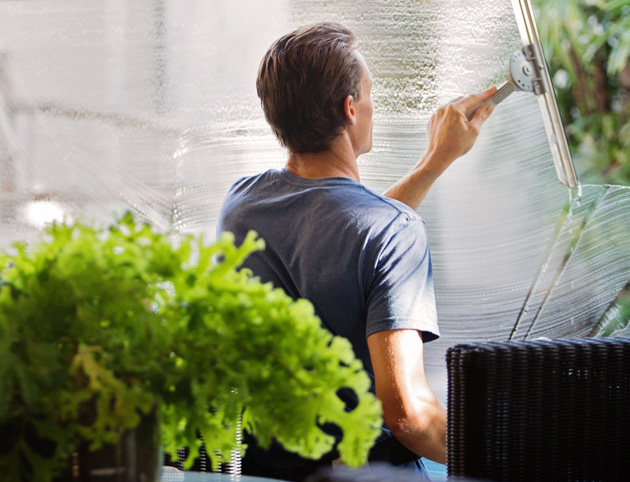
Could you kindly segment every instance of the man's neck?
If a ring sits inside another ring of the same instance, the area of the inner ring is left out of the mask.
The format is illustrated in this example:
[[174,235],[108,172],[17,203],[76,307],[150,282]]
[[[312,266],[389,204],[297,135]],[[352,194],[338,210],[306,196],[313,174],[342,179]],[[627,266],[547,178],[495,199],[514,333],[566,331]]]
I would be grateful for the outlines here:
[[325,151],[314,153],[290,153],[286,165],[286,169],[292,173],[303,178],[314,179],[329,177],[343,177],[355,180],[359,183],[359,173],[355,154],[350,143],[345,138],[343,134],[332,141],[329,149]]

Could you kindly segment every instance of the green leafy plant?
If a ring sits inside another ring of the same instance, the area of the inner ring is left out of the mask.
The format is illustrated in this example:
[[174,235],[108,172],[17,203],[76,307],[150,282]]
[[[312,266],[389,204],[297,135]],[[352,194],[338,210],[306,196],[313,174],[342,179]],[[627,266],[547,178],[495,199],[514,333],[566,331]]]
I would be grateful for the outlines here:
[[630,282],[620,293],[617,298],[606,311],[604,315],[593,331],[593,336],[600,337],[605,337],[630,336]]
[[630,3],[626,0],[535,0],[538,24],[543,45],[555,86],[559,106],[569,139],[571,150],[582,181],[630,184]]
[[[344,461],[351,466],[361,465],[380,430],[380,405],[369,391],[370,381],[346,339],[334,337],[322,328],[309,301],[293,300],[282,291],[260,281],[240,265],[250,253],[265,246],[252,232],[238,248],[228,233],[211,246],[196,237],[184,237],[175,243],[146,224],[138,225],[129,214],[108,229],[98,230],[79,223],[54,225],[47,229],[41,241],[33,246],[18,243],[0,257],[0,471],[7,480],[47,481],[64,467],[80,441],[88,441],[93,449],[117,441],[123,431],[138,424],[141,415],[157,408],[165,450],[172,453],[184,445],[192,449],[188,463],[198,454],[201,432],[214,466],[231,458],[239,419],[265,446],[275,438],[288,449],[308,457],[319,457],[331,449],[335,440],[320,430],[321,424],[331,422],[342,428],[343,438],[337,447]],[[346,387],[357,393],[359,404],[349,412],[336,393]]]

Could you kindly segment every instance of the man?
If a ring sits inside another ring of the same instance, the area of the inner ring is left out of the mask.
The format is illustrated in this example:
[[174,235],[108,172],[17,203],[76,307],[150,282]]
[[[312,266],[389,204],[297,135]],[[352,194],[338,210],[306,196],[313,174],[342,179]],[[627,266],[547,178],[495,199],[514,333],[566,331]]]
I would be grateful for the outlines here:
[[[267,121],[289,154],[285,168],[242,179],[232,187],[221,210],[218,231],[232,231],[239,243],[249,230],[255,230],[266,242],[266,251],[253,254],[245,263],[263,281],[285,289],[292,297],[310,299],[323,323],[333,334],[347,337],[373,380],[374,391],[383,404],[385,429],[370,458],[407,466],[423,471],[420,455],[445,464],[446,413],[427,385],[423,365],[423,344],[439,336],[434,296],[432,266],[424,222],[415,211],[434,181],[453,161],[472,147],[482,125],[492,108],[480,108],[469,122],[464,113],[493,94],[496,88],[460,99],[439,109],[430,121],[427,151],[412,170],[381,196],[361,185],[356,158],[372,149],[372,82],[366,62],[357,49],[354,34],[336,22],[305,26],[275,41],[262,60],[256,86]],[[299,481],[318,465],[329,464],[334,455],[312,463],[274,447],[269,451],[261,451],[252,440],[243,464],[244,473]]]

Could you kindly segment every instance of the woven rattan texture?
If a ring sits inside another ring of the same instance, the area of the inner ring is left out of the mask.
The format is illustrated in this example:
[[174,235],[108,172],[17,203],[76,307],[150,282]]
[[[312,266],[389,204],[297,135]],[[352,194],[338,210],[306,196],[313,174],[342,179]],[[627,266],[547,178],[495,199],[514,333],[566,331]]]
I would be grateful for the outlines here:
[[630,453],[630,338],[601,339],[541,340],[521,342],[498,342],[457,345],[447,350],[448,392],[447,459],[449,476],[463,476],[500,481],[617,481],[629,478],[626,461]]

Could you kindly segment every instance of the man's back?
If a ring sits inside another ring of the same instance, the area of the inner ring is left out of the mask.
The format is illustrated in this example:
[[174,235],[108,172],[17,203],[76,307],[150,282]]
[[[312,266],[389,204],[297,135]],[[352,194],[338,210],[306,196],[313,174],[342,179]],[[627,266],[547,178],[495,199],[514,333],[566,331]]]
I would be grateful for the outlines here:
[[[242,241],[249,230],[254,230],[266,241],[266,250],[250,256],[243,265],[266,282],[271,282],[295,298],[305,298],[312,302],[325,327],[334,334],[349,338],[357,357],[361,359],[370,377],[374,378],[367,338],[371,334],[386,330],[409,329],[421,331],[424,340],[429,341],[439,336],[435,306],[431,262],[424,221],[412,210],[402,203],[377,195],[356,181],[340,177],[316,179],[301,178],[286,170],[272,171],[240,180],[230,190],[221,209],[218,230],[234,232],[237,244]],[[260,450],[252,439],[247,438],[249,448],[243,467],[245,473],[297,480],[314,469],[318,462],[308,462],[273,445],[271,452]],[[340,394],[346,403],[353,404],[352,394]],[[386,429],[381,439],[384,443],[392,438]]]
[[432,271],[424,221],[411,209],[399,202],[379,196],[355,181],[345,178],[304,179],[284,170],[268,172],[239,181],[230,191],[221,210],[218,229],[233,232],[240,243],[249,230],[255,230],[266,242],[266,251],[253,254],[245,263],[261,279],[283,289],[294,298],[305,298],[312,302],[325,327],[335,334],[348,338],[371,375],[372,371],[366,339],[372,333],[388,329],[414,329],[422,331],[425,342],[439,336],[433,289]]

